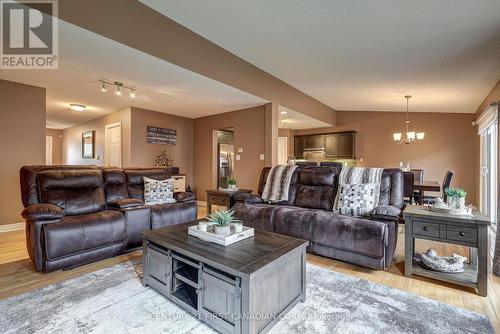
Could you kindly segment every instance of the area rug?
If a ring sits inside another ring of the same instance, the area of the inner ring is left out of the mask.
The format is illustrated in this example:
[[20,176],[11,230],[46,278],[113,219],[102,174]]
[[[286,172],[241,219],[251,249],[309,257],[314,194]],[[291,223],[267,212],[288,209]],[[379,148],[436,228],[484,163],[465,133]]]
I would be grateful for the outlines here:
[[[214,333],[210,328],[150,288],[143,287],[137,272],[137,264],[131,261],[5,300],[0,301],[0,332],[5,333],[202,333]],[[474,333],[480,334],[493,333],[492,325],[485,316],[405,292],[325,269],[311,264],[307,264],[307,299],[305,303],[300,303],[272,328],[270,333],[435,333],[443,334]]]

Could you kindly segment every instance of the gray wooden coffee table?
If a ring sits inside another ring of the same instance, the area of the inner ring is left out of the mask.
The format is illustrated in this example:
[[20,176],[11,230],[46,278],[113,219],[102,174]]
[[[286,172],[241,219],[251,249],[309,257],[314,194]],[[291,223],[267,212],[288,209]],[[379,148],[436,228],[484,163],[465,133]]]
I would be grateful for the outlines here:
[[[487,278],[488,268],[487,260],[488,238],[488,227],[490,223],[487,218],[478,211],[474,211],[472,216],[464,216],[432,212],[423,206],[408,205],[403,212],[405,223],[405,276],[409,277],[413,274],[473,288],[477,288],[478,294],[482,296],[487,296]],[[464,265],[465,272],[459,273],[444,273],[424,268],[414,260],[416,238],[461,245],[469,247],[469,257],[470,263]]]
[[183,308],[197,316],[218,331],[224,333],[265,333],[286,313],[300,301],[305,301],[306,270],[305,266],[307,241],[282,235],[255,230],[255,236],[225,247],[204,241],[187,234],[188,227],[198,223],[191,222],[143,232],[144,266],[143,284],[153,288]]

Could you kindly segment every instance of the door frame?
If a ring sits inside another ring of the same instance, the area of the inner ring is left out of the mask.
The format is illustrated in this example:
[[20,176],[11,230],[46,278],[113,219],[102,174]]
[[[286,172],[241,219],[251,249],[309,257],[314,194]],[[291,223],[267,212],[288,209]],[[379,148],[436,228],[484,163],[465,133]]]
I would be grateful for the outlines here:
[[117,122],[105,125],[105,129],[104,134],[105,132],[104,153],[104,166],[110,166],[109,159],[109,149],[108,144],[109,136],[108,132],[110,128],[120,127],[120,146],[119,155],[120,157],[119,162],[120,160],[119,166],[111,166],[114,167],[122,167],[122,139],[121,122]]
[[[48,165],[53,165],[53,137],[51,136],[46,135],[46,151],[45,164]],[[47,146],[47,141],[51,142],[50,143],[50,151],[48,151]],[[50,155],[46,154],[49,153],[50,153]],[[49,155],[50,157],[50,162],[49,159]]]

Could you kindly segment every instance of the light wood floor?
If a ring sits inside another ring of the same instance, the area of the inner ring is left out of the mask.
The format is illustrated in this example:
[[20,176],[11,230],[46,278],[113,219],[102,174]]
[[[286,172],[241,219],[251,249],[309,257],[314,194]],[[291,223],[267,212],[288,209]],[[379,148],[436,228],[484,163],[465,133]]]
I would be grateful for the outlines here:
[[[404,277],[404,226],[400,231],[395,261],[387,271],[376,271],[313,255],[308,254],[307,261],[322,267],[416,294],[487,315],[490,319],[497,333],[500,333],[500,277],[489,274],[488,297],[481,297],[475,294],[473,290],[414,276],[410,278]],[[6,298],[71,278],[75,277],[142,256],[142,251],[136,251],[66,271],[61,270],[50,273],[39,273],[34,270],[26,252],[24,231],[15,231],[11,232],[0,233],[0,300]],[[465,247],[449,245],[417,240],[416,246],[417,251],[421,252],[433,247],[441,254],[448,254],[455,253],[467,256],[467,251]],[[206,216],[206,207],[199,207],[199,217]]]

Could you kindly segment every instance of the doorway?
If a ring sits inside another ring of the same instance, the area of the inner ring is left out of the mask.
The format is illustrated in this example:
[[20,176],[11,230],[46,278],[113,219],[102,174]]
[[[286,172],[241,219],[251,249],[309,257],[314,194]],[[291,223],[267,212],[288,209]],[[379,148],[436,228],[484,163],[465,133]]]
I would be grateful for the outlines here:
[[287,164],[288,152],[288,138],[286,137],[278,137],[278,163],[279,165],[283,165]]
[[120,169],[122,165],[121,134],[121,122],[110,124],[105,126],[105,146],[104,161],[104,165],[108,167],[120,167]]
[[46,165],[52,165],[53,163],[53,140],[52,136],[46,136]]

